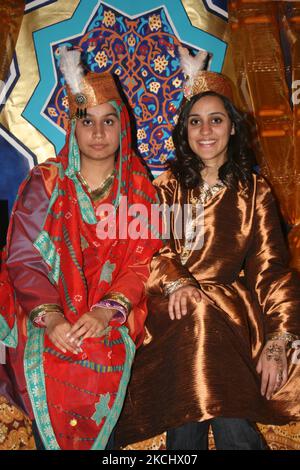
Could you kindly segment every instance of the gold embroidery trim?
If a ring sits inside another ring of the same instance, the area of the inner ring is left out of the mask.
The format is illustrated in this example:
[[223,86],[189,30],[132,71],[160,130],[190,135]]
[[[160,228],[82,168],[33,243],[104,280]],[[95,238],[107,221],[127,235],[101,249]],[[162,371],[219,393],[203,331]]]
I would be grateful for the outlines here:
[[128,314],[129,314],[132,308],[132,305],[128,298],[121,293],[115,292],[111,292],[109,293],[103,297],[103,300],[110,300],[118,302],[118,303],[126,309],[127,313]]
[[292,334],[288,332],[277,332],[279,333],[275,333],[267,335],[266,340],[269,341],[283,340],[285,342],[285,346],[288,347],[295,341],[299,339],[299,336]]
[[58,312],[62,314],[63,316],[63,312],[62,307],[56,304],[41,304],[33,309],[30,313],[29,316],[31,322],[34,323],[34,322],[38,317],[42,317],[48,313]]
[[175,281],[170,282],[166,283],[163,289],[165,296],[169,296],[170,295],[178,289],[186,285],[191,285],[191,286],[199,288],[199,286],[197,282],[191,278],[184,278],[182,277]]
[[98,200],[102,199],[108,195],[112,187],[115,175],[115,168],[112,173],[105,178],[105,179],[97,189],[93,190],[90,188],[87,182],[80,172],[78,172],[78,177],[80,181],[86,189],[90,196],[93,202],[97,202]]
[[31,423],[29,419],[23,413],[23,412],[13,405],[9,403],[6,397],[0,395],[0,450],[35,450],[35,442],[32,434]]
[[214,185],[210,186],[209,184],[204,181],[202,183],[200,186],[200,192],[199,196],[190,196],[190,202],[193,204],[206,204],[211,198],[225,187],[225,185],[222,181],[218,180]]
[[203,181],[200,186],[200,191],[199,195],[195,196],[193,194],[193,189],[189,197],[189,201],[192,205],[192,219],[188,221],[185,230],[185,242],[182,248],[181,255],[180,253],[181,264],[185,265],[190,255],[193,251],[193,244],[191,238],[193,238],[195,225],[197,222],[196,212],[195,210],[197,205],[203,205],[207,203],[211,198],[225,187],[224,183],[222,181],[218,180],[214,185],[210,186],[207,182]]

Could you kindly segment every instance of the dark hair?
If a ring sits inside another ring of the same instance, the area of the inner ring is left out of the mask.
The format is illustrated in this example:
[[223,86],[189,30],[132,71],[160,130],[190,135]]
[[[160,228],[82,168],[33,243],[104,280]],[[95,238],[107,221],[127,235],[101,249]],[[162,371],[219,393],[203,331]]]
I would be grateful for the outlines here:
[[207,91],[194,96],[188,101],[182,105],[177,123],[173,131],[172,135],[175,147],[175,159],[170,162],[170,167],[174,175],[185,188],[194,188],[202,182],[201,173],[200,173],[204,166],[200,159],[191,149],[188,143],[188,118],[192,107],[198,100],[205,96],[214,96],[219,97],[222,101],[230,119],[234,126],[235,130],[235,135],[230,135],[227,153],[228,159],[219,169],[219,178],[227,187],[237,187],[239,182],[249,185],[252,181],[253,166],[255,165],[255,159],[253,150],[250,144],[250,131],[245,115],[238,111],[229,99],[215,92]]

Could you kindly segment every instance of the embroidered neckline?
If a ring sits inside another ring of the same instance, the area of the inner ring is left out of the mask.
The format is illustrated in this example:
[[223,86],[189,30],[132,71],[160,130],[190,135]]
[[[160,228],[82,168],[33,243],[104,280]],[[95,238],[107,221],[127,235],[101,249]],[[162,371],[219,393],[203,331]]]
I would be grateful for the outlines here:
[[222,181],[218,180],[217,182],[210,186],[207,182],[203,181],[198,188],[196,188],[197,194],[199,190],[199,194],[197,196],[193,196],[193,189],[191,192],[189,198],[189,202],[192,206],[191,219],[187,221],[185,228],[185,240],[180,256],[181,262],[183,266],[187,261],[190,255],[193,250],[193,239],[195,235],[195,227],[198,223],[196,212],[196,205],[203,205],[210,201],[213,197],[215,195],[223,189],[225,185]]
[[210,185],[205,181],[203,181],[200,185],[200,191],[198,196],[190,196],[190,203],[195,204],[205,204],[216,194],[222,189],[226,186],[225,185],[221,180],[217,180],[217,182],[212,185]]
[[113,172],[106,177],[99,187],[94,190],[91,189],[88,184],[86,180],[79,171],[78,174],[78,178],[81,183],[86,189],[90,196],[93,202],[95,202],[99,200],[104,198],[107,195],[111,188],[114,180],[115,173],[115,169],[114,168]]

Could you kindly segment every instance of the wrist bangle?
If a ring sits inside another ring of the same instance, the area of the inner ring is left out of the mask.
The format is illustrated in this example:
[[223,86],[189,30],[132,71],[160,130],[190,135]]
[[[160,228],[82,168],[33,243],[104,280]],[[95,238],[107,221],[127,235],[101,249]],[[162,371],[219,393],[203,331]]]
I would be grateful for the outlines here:
[[62,310],[60,306],[55,304],[44,304],[37,307],[31,311],[29,317],[32,323],[36,326],[41,328],[45,328],[46,326],[45,322],[45,318],[47,314],[56,313],[64,317],[63,311]]
[[267,335],[266,341],[276,341],[280,340],[285,342],[285,344],[286,348],[290,346],[291,343],[300,338],[298,336],[287,332],[282,332],[284,333],[276,333]]
[[111,300],[105,299],[107,300],[101,300],[99,303],[95,304],[91,307],[91,311],[95,308],[106,308],[110,309],[115,310],[115,312],[112,317],[111,320],[116,320],[120,322],[120,323],[124,323],[126,321],[127,315],[127,311],[124,307],[124,306],[120,305],[117,301]]
[[184,286],[188,286],[189,285],[193,287],[199,288],[198,282],[191,278],[184,278],[182,277],[174,281],[166,283],[163,289],[165,297],[170,295],[178,289]]

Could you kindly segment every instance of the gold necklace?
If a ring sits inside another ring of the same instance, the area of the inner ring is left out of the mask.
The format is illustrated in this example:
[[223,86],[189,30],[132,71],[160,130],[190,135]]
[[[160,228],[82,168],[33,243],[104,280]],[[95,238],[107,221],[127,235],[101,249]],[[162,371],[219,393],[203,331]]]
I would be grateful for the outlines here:
[[79,170],[78,175],[78,176],[81,182],[86,188],[90,195],[93,201],[95,201],[105,196],[111,188],[114,178],[115,173],[115,169],[104,179],[99,187],[93,190],[89,187],[89,185],[86,180],[80,172]]
[[103,188],[103,187],[106,183],[114,174],[114,169],[101,183],[97,188],[93,189],[91,189],[87,181],[83,175],[82,175],[80,171],[78,173],[83,184],[87,187],[88,191],[88,192],[93,193],[91,192],[97,191]]

